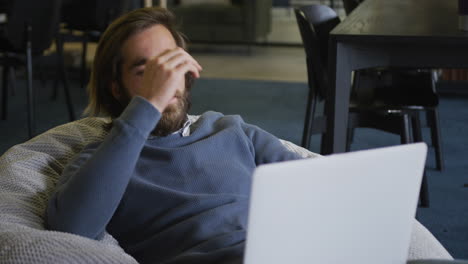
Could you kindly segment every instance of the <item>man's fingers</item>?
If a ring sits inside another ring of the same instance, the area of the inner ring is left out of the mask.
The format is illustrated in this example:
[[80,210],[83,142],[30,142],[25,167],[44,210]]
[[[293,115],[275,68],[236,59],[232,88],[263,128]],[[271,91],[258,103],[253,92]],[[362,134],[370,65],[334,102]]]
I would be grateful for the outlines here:
[[174,49],[168,50],[167,50],[160,54],[156,57],[153,58],[153,60],[156,60],[158,64],[163,64],[171,58],[176,55],[182,53],[183,49],[179,48]]
[[202,68],[200,64],[189,54],[183,49],[179,47],[180,48],[172,49],[174,50],[169,50],[165,52],[159,56],[153,59],[155,63],[159,65],[163,65],[170,69],[177,67],[177,66],[185,61],[185,60],[190,61],[195,64],[198,69],[202,71]]
[[199,78],[200,76],[199,71],[197,65],[196,65],[191,62],[187,62],[185,63],[179,64],[176,68],[177,71],[184,75],[188,72],[194,73],[193,74],[195,78]]
[[[183,74],[190,71],[194,74],[194,77],[199,78],[200,74],[198,73],[203,69],[196,60],[181,48],[177,48],[179,49],[172,50],[159,57],[154,60],[152,64],[158,67],[162,67],[164,69],[168,71],[177,71]],[[187,65],[191,65],[190,67],[186,67]]]
[[187,54],[178,54],[178,55],[171,57],[171,59],[166,62],[165,67],[169,68],[167,69],[172,69],[177,67],[182,64],[186,63],[190,63],[197,67],[198,71],[201,71],[202,69],[198,62],[191,57],[186,55]]
[[191,63],[196,66],[199,71],[203,70],[202,69],[201,65],[191,56],[186,52],[184,51],[181,53],[176,54],[168,59],[165,64],[167,66],[171,69],[171,68],[175,68],[181,64],[186,63]]
[[189,62],[190,61],[185,54],[181,53],[180,53],[173,56],[163,64],[163,65],[169,69],[173,69],[177,67],[178,65]]

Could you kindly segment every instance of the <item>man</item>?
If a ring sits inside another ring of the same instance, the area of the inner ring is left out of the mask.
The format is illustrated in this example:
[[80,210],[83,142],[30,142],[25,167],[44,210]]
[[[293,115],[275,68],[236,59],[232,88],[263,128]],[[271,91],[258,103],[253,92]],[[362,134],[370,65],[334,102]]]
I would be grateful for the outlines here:
[[301,158],[284,148],[277,138],[254,126],[245,123],[238,116],[224,116],[220,113],[208,112],[195,121],[188,120],[187,114],[190,104],[189,96],[192,79],[200,77],[201,65],[184,50],[184,40],[174,28],[172,15],[164,9],[146,8],[133,11],[115,21],[104,33],[97,49],[90,85],[90,101],[86,111],[92,115],[106,115],[112,117],[112,127],[104,141],[86,147],[65,169],[58,187],[47,208],[47,224],[49,229],[73,233],[95,239],[99,238],[106,230],[116,238],[124,249],[141,263],[241,263],[243,253],[252,170],[260,164]]

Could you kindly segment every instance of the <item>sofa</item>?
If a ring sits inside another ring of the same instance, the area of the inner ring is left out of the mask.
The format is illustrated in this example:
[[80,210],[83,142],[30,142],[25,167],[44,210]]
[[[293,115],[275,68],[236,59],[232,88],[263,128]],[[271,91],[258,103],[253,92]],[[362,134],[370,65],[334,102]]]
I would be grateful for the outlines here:
[[271,12],[272,4],[271,0],[178,0],[169,0],[167,4],[169,10],[172,11],[180,22],[180,29],[186,36],[190,42],[207,43],[247,43],[251,44],[261,38],[265,39],[267,35],[271,30]]
[[[0,263],[66,263],[70,264],[79,263],[137,263],[131,256],[125,253],[118,243],[111,235],[106,233],[100,241],[94,240],[67,233],[45,230],[44,225],[45,221],[44,217],[48,200],[54,190],[65,164],[87,144],[102,140],[107,133],[109,126],[109,120],[102,118],[85,118],[52,129],[24,143],[12,147],[0,157]],[[442,259],[449,260],[453,258],[427,229],[415,220],[408,259],[412,260],[429,259]],[[295,145],[291,142],[281,141],[290,150],[299,153],[304,157],[316,158],[320,156]],[[190,116],[194,121],[197,116]]]

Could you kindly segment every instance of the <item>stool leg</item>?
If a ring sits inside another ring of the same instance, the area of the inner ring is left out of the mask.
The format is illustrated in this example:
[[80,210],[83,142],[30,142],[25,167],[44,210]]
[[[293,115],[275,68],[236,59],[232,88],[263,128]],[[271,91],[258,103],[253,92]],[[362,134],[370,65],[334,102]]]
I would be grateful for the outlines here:
[[429,200],[428,182],[425,170],[424,172],[420,190],[420,207],[427,208],[428,208],[430,203]]
[[27,61],[26,60],[27,74],[27,96],[28,126],[28,134],[29,138],[33,137],[35,133],[35,106],[34,93],[32,81],[32,47],[31,40],[32,28],[29,24],[27,27],[27,36],[28,34],[27,43],[26,55]]
[[9,82],[11,91],[11,95],[14,96],[16,95],[16,72],[14,67],[11,67],[9,71]]
[[359,118],[358,115],[353,115],[351,111],[349,114],[347,131],[346,150],[346,152],[350,152],[351,151],[351,147],[354,139],[355,131],[356,127],[358,127],[359,120],[355,120]]
[[64,89],[65,98],[68,110],[69,118],[70,122],[76,120],[74,109],[69,89],[69,85],[63,58],[63,47],[62,40],[60,34],[57,34],[56,38],[56,42],[59,68],[60,68],[60,78],[61,78]]
[[410,133],[410,118],[407,114],[403,114],[401,122],[402,122],[401,127],[401,131],[400,136],[402,145],[403,144],[407,144],[412,142],[412,139]]
[[316,98],[314,93],[310,90],[309,91],[307,105],[306,114],[304,124],[301,146],[307,149],[311,148],[310,147],[310,139],[312,132],[312,126],[314,118],[316,105]]
[[85,88],[86,84],[86,68],[87,47],[87,37],[86,32],[83,37],[82,46],[81,68],[80,79],[81,83],[81,87]]
[[9,66],[3,66],[3,73],[2,78],[3,76],[2,89],[2,120],[6,120],[7,116],[8,106],[8,91],[9,75],[10,69],[9,71]]
[[61,67],[65,67],[64,64],[66,63],[59,61],[64,59],[63,58],[63,52],[59,52],[64,50],[63,49],[63,43],[62,36],[58,31],[56,34],[56,43],[57,63],[57,70],[56,75],[57,75],[54,79],[52,92],[50,98],[52,100],[56,100],[58,97],[58,92],[59,78],[61,77],[61,73],[62,71]]
[[[420,206],[426,208],[430,207],[429,206],[429,196],[428,185],[426,173],[424,170],[420,191]],[[417,142],[422,142],[423,140],[422,138],[421,125],[419,117],[419,113],[417,113],[417,115],[412,117],[414,141]]]
[[441,135],[439,122],[438,111],[437,109],[431,109],[429,110],[428,110],[426,115],[428,120],[429,128],[430,126],[432,144],[434,148],[435,152],[436,160],[436,169],[440,171],[443,171],[444,167],[444,161]]

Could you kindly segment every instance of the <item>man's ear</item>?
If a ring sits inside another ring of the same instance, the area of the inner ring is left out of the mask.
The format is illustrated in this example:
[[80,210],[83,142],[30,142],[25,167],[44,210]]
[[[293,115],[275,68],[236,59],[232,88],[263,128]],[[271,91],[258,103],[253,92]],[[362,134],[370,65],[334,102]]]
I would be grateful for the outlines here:
[[112,81],[111,87],[111,91],[113,96],[116,100],[119,100],[120,99],[122,95],[120,89],[119,90],[119,85],[117,81]]

